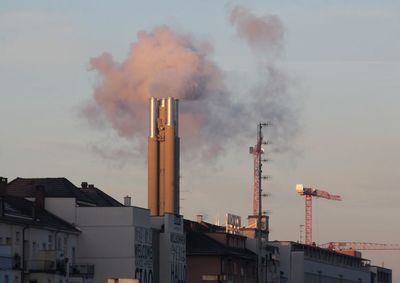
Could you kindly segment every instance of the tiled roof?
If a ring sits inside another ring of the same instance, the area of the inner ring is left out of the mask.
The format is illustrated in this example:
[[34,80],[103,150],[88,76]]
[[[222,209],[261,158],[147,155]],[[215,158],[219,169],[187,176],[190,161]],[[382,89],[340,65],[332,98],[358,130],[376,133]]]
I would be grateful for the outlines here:
[[122,204],[113,198],[97,188],[93,187],[94,188],[88,187],[86,188],[81,188],[80,190],[88,197],[94,202],[96,203],[96,206],[102,206],[106,207],[113,206],[113,207],[118,206],[123,206]]
[[[4,202],[4,213],[2,216],[0,213],[0,222],[4,222],[22,225],[26,225],[40,227],[49,229],[53,229],[79,233],[80,231],[70,224],[58,217],[45,210],[36,208],[34,202],[29,201],[22,197],[19,197],[7,195],[2,197]],[[1,196],[0,199],[1,202]]]
[[198,223],[193,221],[185,220],[186,244],[187,255],[217,255],[230,256],[244,258],[249,259],[253,259],[257,256],[254,253],[246,248],[237,248],[226,245],[212,238],[211,236],[207,235],[208,232],[215,233],[221,233],[222,227],[204,222]]
[[67,179],[63,177],[51,178],[22,178],[18,177],[12,181],[7,186],[7,194],[22,197],[35,197],[36,193],[36,186],[44,186],[44,193],[45,197],[66,198],[75,197],[80,206],[121,206],[123,205],[110,196],[95,187],[79,188],[73,184]]
[[12,181],[7,185],[7,193],[11,195],[23,197],[35,197],[36,191],[36,186],[43,186],[45,191],[45,197],[57,197],[61,198],[66,197],[75,197],[78,201],[90,203],[94,204],[92,200],[89,198],[78,188],[67,179],[63,177],[53,178],[22,178],[18,177]]

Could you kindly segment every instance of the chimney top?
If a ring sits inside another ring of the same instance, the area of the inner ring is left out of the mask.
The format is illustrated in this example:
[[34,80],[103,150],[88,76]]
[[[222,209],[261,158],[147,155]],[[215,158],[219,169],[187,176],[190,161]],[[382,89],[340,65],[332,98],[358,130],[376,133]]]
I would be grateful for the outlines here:
[[88,188],[93,189],[94,188],[94,184],[90,184],[89,183]]
[[39,210],[40,211],[44,210],[45,206],[45,187],[42,185],[38,185],[36,186],[35,197],[35,208]]
[[0,177],[0,196],[2,196],[6,195],[7,185],[8,183],[7,178],[3,177]]
[[203,222],[203,215],[199,214],[200,215],[196,215],[197,222],[199,223]]
[[131,197],[127,195],[127,196],[124,197],[124,206],[131,206]]
[[81,188],[85,189],[86,188],[88,187],[88,183],[86,182],[82,182],[81,184]]

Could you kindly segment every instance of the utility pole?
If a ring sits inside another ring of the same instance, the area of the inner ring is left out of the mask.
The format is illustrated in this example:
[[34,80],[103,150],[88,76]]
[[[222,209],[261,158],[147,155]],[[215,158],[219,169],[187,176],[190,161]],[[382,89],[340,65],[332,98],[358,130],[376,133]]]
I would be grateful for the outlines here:
[[[256,149],[258,153],[258,194],[258,206],[257,229],[257,249],[258,253],[257,258],[257,283],[261,283],[263,276],[263,266],[262,256],[264,253],[264,248],[263,239],[264,237],[262,229],[262,185],[261,180],[265,178],[262,174],[262,160],[261,155],[263,152],[262,145],[267,143],[263,141],[262,130],[263,126],[268,126],[268,123],[259,123],[257,128],[257,147]],[[267,277],[266,271],[265,273],[266,281]],[[265,265],[265,271],[267,270]],[[266,257],[265,261],[268,259]]]

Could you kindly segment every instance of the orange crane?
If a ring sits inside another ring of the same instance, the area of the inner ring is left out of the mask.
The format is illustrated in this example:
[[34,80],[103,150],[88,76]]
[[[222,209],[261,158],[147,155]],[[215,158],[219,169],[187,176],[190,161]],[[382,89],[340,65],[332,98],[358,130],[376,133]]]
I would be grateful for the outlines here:
[[329,242],[318,246],[319,247],[337,251],[344,250],[400,250],[400,245],[398,244],[386,244],[378,243],[358,242]]
[[331,200],[342,201],[341,196],[337,195],[332,195],[329,193],[325,191],[312,188],[306,188],[301,184],[297,184],[296,187],[296,192],[300,194],[301,196],[305,196],[305,244],[309,245],[313,244],[312,237],[312,197],[324,198],[325,199]]

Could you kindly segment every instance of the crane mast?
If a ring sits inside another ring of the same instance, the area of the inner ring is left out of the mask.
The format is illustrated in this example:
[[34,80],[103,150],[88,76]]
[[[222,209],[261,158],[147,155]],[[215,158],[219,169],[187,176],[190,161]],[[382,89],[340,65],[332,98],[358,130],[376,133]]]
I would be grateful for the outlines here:
[[330,200],[342,201],[341,196],[337,195],[333,195],[328,192],[325,191],[312,188],[306,188],[301,184],[297,184],[296,187],[296,192],[301,195],[305,197],[305,244],[310,245],[313,243],[312,236],[312,199],[313,197],[322,198]]

